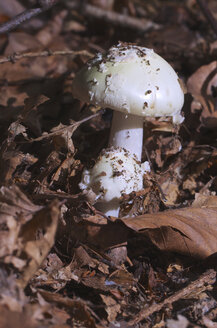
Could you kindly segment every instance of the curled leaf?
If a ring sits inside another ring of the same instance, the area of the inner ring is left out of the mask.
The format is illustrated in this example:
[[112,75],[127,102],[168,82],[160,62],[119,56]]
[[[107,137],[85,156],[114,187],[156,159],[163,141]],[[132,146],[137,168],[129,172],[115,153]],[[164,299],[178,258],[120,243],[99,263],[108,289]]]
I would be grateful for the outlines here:
[[198,258],[204,258],[216,252],[217,252],[217,207],[192,208],[194,207],[188,208],[169,210],[163,212],[148,214],[134,218],[123,218],[122,221],[126,226],[149,237],[153,244],[163,251],[170,251],[179,253]]

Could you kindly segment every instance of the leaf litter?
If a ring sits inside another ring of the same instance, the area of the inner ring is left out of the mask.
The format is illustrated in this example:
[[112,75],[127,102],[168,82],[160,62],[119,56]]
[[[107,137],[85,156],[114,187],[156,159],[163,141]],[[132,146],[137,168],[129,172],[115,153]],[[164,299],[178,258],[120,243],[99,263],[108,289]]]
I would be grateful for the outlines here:
[[[216,37],[203,15],[196,1],[115,1],[91,0],[78,7],[75,1],[64,1],[44,14],[33,19],[6,35],[2,35],[0,42],[1,59],[0,84],[0,304],[0,327],[118,327],[214,327],[217,319],[216,268],[217,238],[217,204],[216,81]],[[152,171],[144,178],[144,189],[122,196],[120,218],[107,217],[94,207],[95,194],[89,191],[80,192],[79,185],[83,168],[92,166],[100,151],[107,145],[111,116],[110,110],[96,112],[96,108],[72,98],[71,83],[76,71],[97,51],[104,51],[119,40],[135,43],[152,48],[170,62],[186,84],[187,91],[184,109],[185,121],[179,129],[173,127],[170,121],[166,122],[157,119],[147,120],[144,140],[143,159],[150,161]],[[26,1],[10,0],[0,4],[0,23],[4,22],[26,8]],[[206,2],[215,17],[217,12],[215,2],[210,0]],[[125,20],[119,20],[124,14]]]

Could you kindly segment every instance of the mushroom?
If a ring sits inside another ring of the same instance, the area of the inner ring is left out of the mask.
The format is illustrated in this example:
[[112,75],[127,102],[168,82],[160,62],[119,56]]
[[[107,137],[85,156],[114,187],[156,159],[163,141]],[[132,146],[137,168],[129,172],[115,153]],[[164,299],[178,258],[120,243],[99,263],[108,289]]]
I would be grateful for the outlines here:
[[[173,123],[180,124],[185,119],[181,116],[180,112],[184,102],[184,94],[177,75],[173,68],[164,59],[158,55],[151,49],[129,44],[118,43],[120,44],[109,49],[107,53],[103,55],[99,53],[84,66],[75,76],[72,87],[74,96],[82,101],[103,107],[107,107],[114,110],[109,141],[109,147],[119,149],[116,153],[116,160],[122,153],[121,148],[127,151],[128,156],[134,156],[137,161],[141,162],[143,139],[143,119],[146,117],[172,117]],[[90,187],[94,184],[94,179],[99,182],[94,167],[91,171],[95,179],[90,178],[89,183],[86,185]],[[146,168],[141,170],[143,173],[149,168],[146,162]],[[100,194],[101,199],[106,199]],[[141,183],[138,188],[142,188]],[[110,214],[110,210],[105,213]]]
[[120,197],[124,194],[129,194],[133,191],[137,191],[143,189],[143,177],[146,172],[149,171],[149,167],[148,162],[141,163],[137,158],[136,155],[133,155],[123,148],[117,147],[119,148],[109,148],[102,151],[95,164],[91,170],[86,169],[83,171],[82,180],[79,185],[82,190],[91,189],[96,195],[97,208],[107,215],[118,216],[120,204]]

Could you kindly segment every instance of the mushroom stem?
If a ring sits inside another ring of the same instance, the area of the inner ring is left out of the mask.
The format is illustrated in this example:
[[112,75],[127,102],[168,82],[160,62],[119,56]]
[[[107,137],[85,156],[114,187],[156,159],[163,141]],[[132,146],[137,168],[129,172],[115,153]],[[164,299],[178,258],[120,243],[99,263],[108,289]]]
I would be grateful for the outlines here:
[[113,116],[111,129],[110,134],[109,143],[109,147],[120,147],[125,149],[131,153],[136,155],[138,160],[141,161],[142,150],[143,138],[143,119],[138,116],[129,114],[125,114],[117,111],[113,111]]

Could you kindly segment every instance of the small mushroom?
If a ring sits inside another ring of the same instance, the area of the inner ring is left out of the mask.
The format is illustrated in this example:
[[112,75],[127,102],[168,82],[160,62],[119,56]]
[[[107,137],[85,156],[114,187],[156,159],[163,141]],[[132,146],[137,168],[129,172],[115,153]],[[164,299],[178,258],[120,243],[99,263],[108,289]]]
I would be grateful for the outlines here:
[[128,194],[134,191],[142,190],[143,186],[143,177],[146,172],[149,171],[149,166],[147,162],[141,164],[135,155],[133,155],[123,148],[110,148],[102,151],[95,164],[91,170],[85,169],[83,172],[81,183],[79,185],[82,190],[91,189],[96,195],[97,208],[108,215],[118,216],[119,210],[119,205],[120,197],[124,194]]
[[[184,101],[184,94],[180,84],[179,79],[173,68],[161,57],[155,53],[152,49],[141,47],[135,45],[119,43],[117,46],[111,47],[105,55],[99,53],[91,60],[77,73],[73,82],[73,95],[80,100],[103,107],[107,107],[114,110],[109,141],[109,147],[126,150],[129,154],[128,156],[135,156],[136,160],[140,163],[141,159],[143,140],[143,119],[146,117],[172,117],[174,124],[180,124],[184,119],[180,114]],[[89,187],[91,187],[97,179],[94,167],[91,171],[94,177],[90,179]],[[138,188],[125,192],[137,191]],[[110,216],[110,210],[105,213]],[[139,184],[139,188],[142,189],[142,184]],[[118,188],[118,186],[113,185],[113,188]],[[146,162],[146,170],[149,168]],[[102,193],[99,199],[103,199]],[[141,169],[144,175],[145,170]]]

